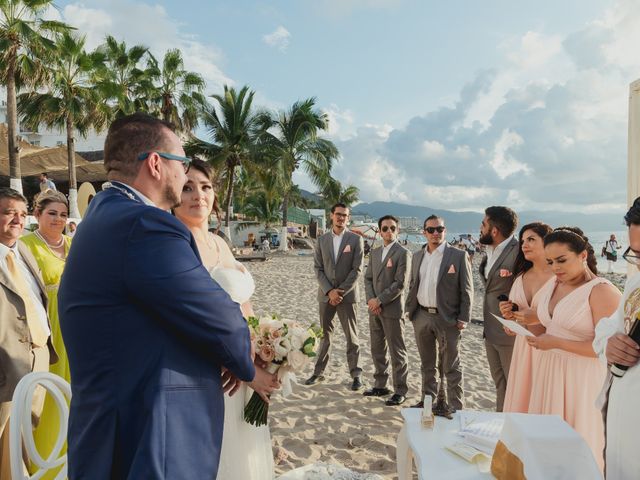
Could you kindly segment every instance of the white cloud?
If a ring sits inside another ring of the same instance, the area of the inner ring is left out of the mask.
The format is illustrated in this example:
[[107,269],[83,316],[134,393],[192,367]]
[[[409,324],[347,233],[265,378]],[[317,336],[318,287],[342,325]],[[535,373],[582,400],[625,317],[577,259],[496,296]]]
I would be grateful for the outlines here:
[[361,192],[362,201],[386,200],[389,196],[387,191],[375,188],[365,165],[380,165],[393,179],[393,195],[404,195],[412,203],[438,208],[480,210],[488,204],[509,204],[521,210],[589,211],[621,211],[625,205],[628,84],[640,75],[640,58],[636,53],[640,38],[640,1],[620,0],[597,19],[577,31],[561,34],[532,30],[505,41],[498,47],[503,56],[501,64],[479,72],[461,91],[457,101],[409,120],[405,127],[387,132],[387,136],[372,143],[374,136],[370,131],[359,129],[346,148],[340,143],[344,163],[364,178],[355,180],[356,186],[367,185]]
[[284,53],[287,49],[290,43],[291,34],[284,26],[279,26],[271,33],[263,36],[263,41],[268,45],[275,48]]
[[208,93],[220,91],[224,84],[234,84],[233,80],[225,74],[222,67],[224,56],[217,46],[202,41],[198,38],[185,32],[182,25],[176,23],[162,6],[142,3],[131,0],[86,0],[82,2],[68,4],[58,13],[52,13],[77,28],[87,39],[87,48],[92,49],[103,43],[106,36],[111,35],[119,41],[125,41],[128,47],[138,44],[147,46],[155,57],[161,59],[168,49],[178,48],[182,51],[186,69],[201,73],[207,82]]
[[333,140],[338,139],[347,139],[355,134],[355,118],[353,112],[348,109],[341,109],[337,104],[330,104],[329,108],[324,108],[323,111],[328,117],[328,129],[324,136],[326,136]]
[[423,142],[422,147],[424,154],[428,158],[434,158],[442,156],[445,152],[445,148],[443,144],[437,141],[430,141],[428,140]]
[[493,168],[500,179],[504,179],[516,173],[521,172],[528,173],[530,170],[526,165],[518,161],[509,151],[522,145],[524,141],[521,136],[507,129],[502,132],[500,139],[495,143],[494,156],[490,163]]

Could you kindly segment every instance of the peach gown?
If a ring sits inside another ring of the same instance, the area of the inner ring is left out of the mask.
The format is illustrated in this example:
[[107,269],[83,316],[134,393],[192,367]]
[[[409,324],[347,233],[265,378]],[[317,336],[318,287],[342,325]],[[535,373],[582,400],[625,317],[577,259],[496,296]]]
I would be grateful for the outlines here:
[[[509,372],[503,410],[505,412],[528,413],[532,379],[532,370],[537,368],[537,351],[528,344],[524,336],[518,335],[515,340]],[[554,281],[554,277],[550,278],[534,295],[531,301],[531,305],[528,304],[523,284],[523,275],[519,275],[515,280],[510,291],[509,298],[513,303],[518,305],[520,310],[531,309],[537,309],[539,295],[544,289],[547,284]]]
[[[529,413],[559,415],[582,436],[591,449],[601,472],[603,468],[604,430],[602,414],[595,404],[607,374],[606,366],[595,357],[588,357],[557,349],[537,352],[537,368],[533,371],[531,396],[529,406]],[[553,281],[548,282],[539,292],[537,313],[548,334],[574,341],[587,341],[591,343],[595,336],[594,320],[591,313],[589,298],[592,290],[596,285],[604,283],[611,284],[608,280],[598,277],[572,291],[557,303],[551,317],[549,313],[549,302],[557,284],[554,277]]]

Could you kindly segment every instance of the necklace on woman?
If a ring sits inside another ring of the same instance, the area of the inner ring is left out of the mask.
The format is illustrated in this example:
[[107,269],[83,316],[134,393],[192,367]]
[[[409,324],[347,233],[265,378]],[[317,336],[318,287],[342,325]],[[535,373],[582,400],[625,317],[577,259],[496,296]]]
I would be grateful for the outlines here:
[[35,230],[36,236],[42,240],[47,248],[52,254],[61,259],[64,260],[66,256],[64,250],[61,256],[58,252],[54,251],[63,247],[64,243],[64,236],[61,236],[60,242],[56,246],[49,243],[39,231],[40,230]]

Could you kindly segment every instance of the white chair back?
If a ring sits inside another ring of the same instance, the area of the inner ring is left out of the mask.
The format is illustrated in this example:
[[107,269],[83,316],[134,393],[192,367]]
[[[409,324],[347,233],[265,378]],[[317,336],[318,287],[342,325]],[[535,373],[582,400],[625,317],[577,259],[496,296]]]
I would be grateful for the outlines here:
[[[71,393],[70,385],[63,378],[48,372],[34,372],[24,376],[18,384],[13,395],[10,417],[10,456],[12,480],[39,480],[47,471],[61,466],[59,473],[55,476],[55,480],[64,480],[67,476],[67,454],[59,455],[66,441]],[[31,409],[34,392],[39,385],[46,389],[54,401],[59,413],[60,425],[55,445],[47,459],[43,458],[38,451],[34,442]],[[26,475],[23,470],[23,446],[29,458],[38,469],[32,476]]]

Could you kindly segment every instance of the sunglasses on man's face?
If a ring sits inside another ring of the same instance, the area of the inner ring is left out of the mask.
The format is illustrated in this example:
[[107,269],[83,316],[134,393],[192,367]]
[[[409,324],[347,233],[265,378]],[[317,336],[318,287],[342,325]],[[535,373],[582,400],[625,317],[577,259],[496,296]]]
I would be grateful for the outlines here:
[[629,263],[633,264],[634,265],[640,265],[640,252],[637,252],[634,250],[629,246],[625,252],[623,253],[622,258]]
[[427,227],[424,229],[427,233],[432,234],[437,231],[439,233],[440,233],[444,232],[445,228],[444,226],[438,226],[436,227]]
[[396,226],[392,226],[394,225],[390,226],[383,226],[381,229],[382,232],[388,232],[386,231],[391,230],[391,232],[395,232],[396,230]]

